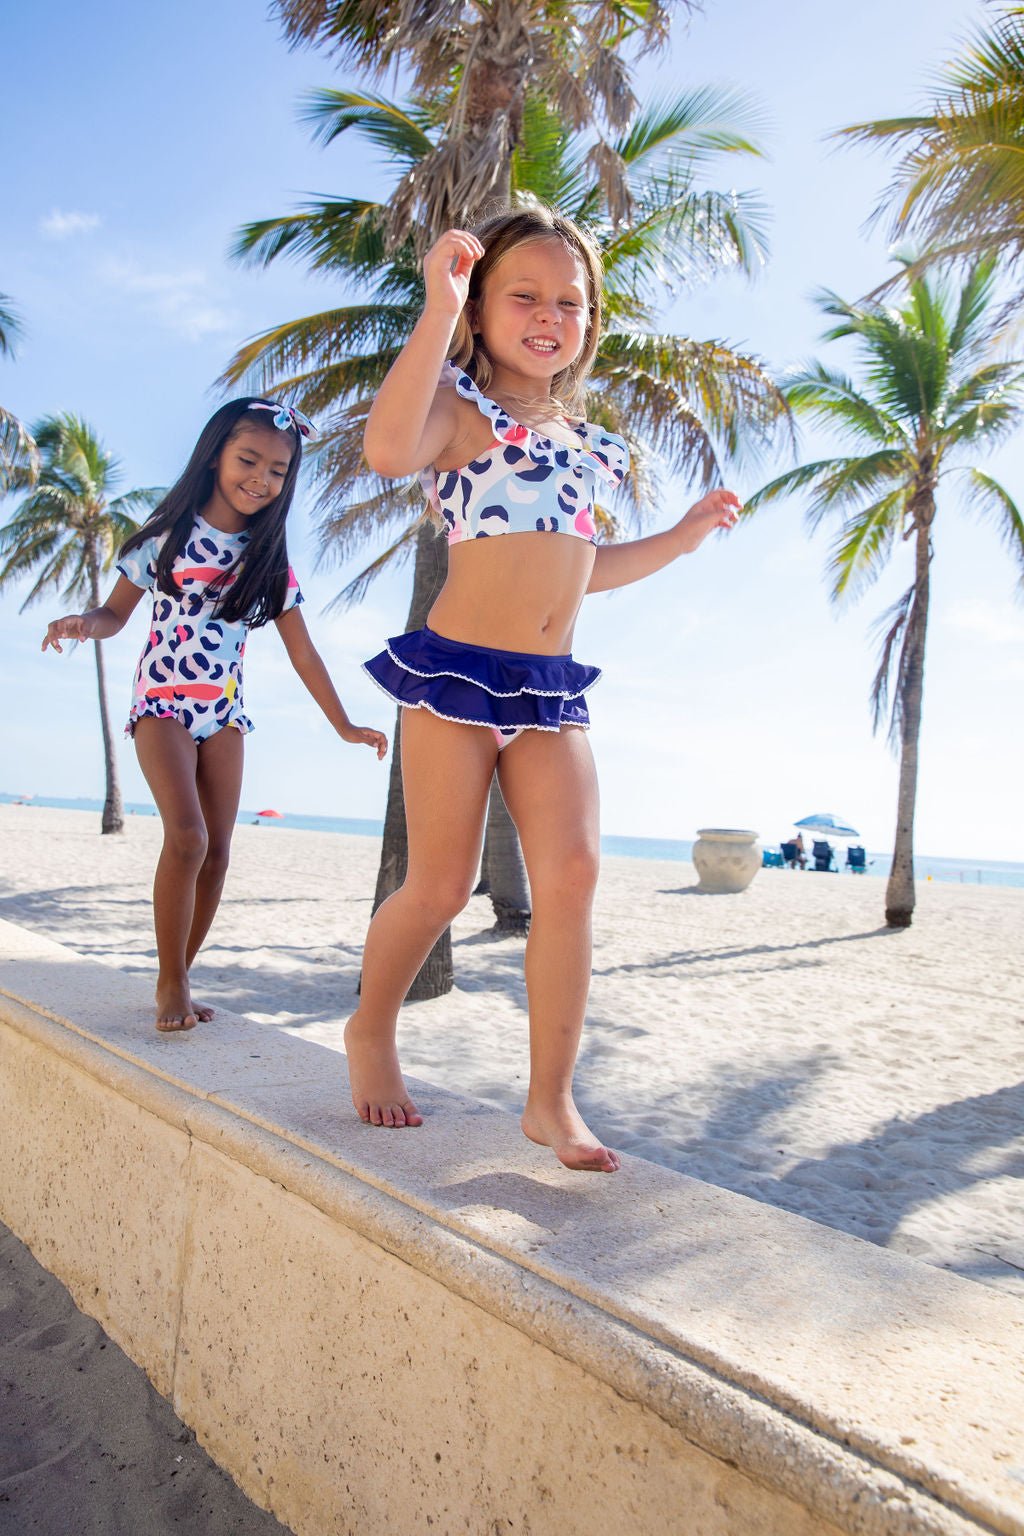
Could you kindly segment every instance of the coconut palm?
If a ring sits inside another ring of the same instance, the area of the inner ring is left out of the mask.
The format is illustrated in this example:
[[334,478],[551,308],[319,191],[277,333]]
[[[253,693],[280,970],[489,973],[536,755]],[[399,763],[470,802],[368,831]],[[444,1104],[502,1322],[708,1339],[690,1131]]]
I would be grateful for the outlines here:
[[887,307],[873,300],[851,305],[829,292],[820,297],[820,308],[838,319],[825,339],[854,338],[865,364],[863,386],[815,361],[787,387],[791,405],[820,424],[844,431],[861,450],[853,455],[804,464],[775,479],[748,500],[746,511],[800,491],[811,492],[808,519],[814,528],[833,512],[841,520],[831,557],[832,599],[856,596],[877,576],[895,550],[910,541],[914,563],[909,586],[880,622],[881,654],[871,696],[876,729],[884,717],[891,697],[890,738],[900,754],[897,824],[884,916],[889,927],[909,927],[914,907],[913,834],[932,560],[939,489],[961,487],[961,502],[996,522],[1024,579],[1024,516],[1004,488],[970,461],[977,453],[992,449],[1024,423],[1024,359],[1007,360],[997,349],[998,314],[994,296],[994,258],[986,257],[972,265],[961,287],[922,277],[910,280],[902,307]]
[[[740,127],[750,108],[739,98],[722,92],[696,91],[649,110],[612,146],[628,177],[632,215],[626,226],[613,226],[585,139],[572,137],[545,102],[529,97],[512,166],[512,195],[539,194],[594,227],[605,247],[608,329],[595,369],[589,414],[628,437],[635,465],[622,500],[629,522],[636,526],[656,492],[656,462],[708,485],[719,477],[719,444],[730,456],[770,436],[784,410],[782,399],[756,360],[716,342],[702,343],[641,330],[668,283],[697,280],[731,263],[752,271],[764,257],[758,207],[751,198],[697,188],[698,174],[715,154],[756,151]],[[370,287],[369,302],[303,318],[258,336],[235,356],[224,379],[292,395],[313,415],[329,411],[316,460],[323,559],[344,559],[371,538],[389,537],[387,548],[338,595],[341,602],[356,600],[379,571],[414,552],[427,559],[417,528],[423,507],[414,487],[375,478],[362,458],[362,428],[371,399],[420,313],[423,286],[412,240],[387,255],[384,207],[352,198],[311,204],[297,214],[253,224],[241,232],[235,255],[264,263],[286,253],[306,257],[315,270],[337,272]],[[402,107],[365,93],[322,91],[312,96],[305,115],[325,143],[353,128],[385,150],[406,176],[426,159],[444,114],[419,102]],[[485,865],[499,928],[514,929],[529,907],[514,830],[496,793],[490,821]],[[431,579],[415,582],[427,607],[444,573],[431,551]],[[407,624],[415,628],[426,618],[414,602]],[[605,511],[605,533],[615,533],[615,522]],[[386,851],[382,868],[398,866]]]
[[[0,532],[0,591],[15,580],[34,578],[22,611],[52,589],[59,589],[63,601],[94,608],[101,603],[100,577],[111,569],[117,549],[140,525],[163,494],[159,489],[136,489],[112,498],[111,493],[120,478],[120,467],[102,445],[92,428],[77,416],[68,413],[44,418],[33,431],[42,462],[37,481]],[[123,830],[123,809],[106,696],[102,642],[94,642],[105,763],[106,789],[101,827],[104,833]]]
[[989,28],[976,28],[962,56],[941,73],[931,113],[859,123],[841,131],[859,142],[894,144],[902,153],[882,207],[893,210],[896,235],[915,239],[923,253],[913,273],[952,257],[974,259],[981,254],[994,254],[1010,269],[1020,269],[1024,251],[1024,4],[999,5]]
[[520,144],[530,95],[547,102],[571,132],[598,130],[589,161],[615,220],[628,213],[629,191],[621,162],[601,129],[622,132],[637,108],[624,51],[627,46],[640,55],[667,44],[672,10],[690,11],[687,0],[476,0],[273,0],[292,45],[314,44],[379,81],[401,65],[409,74],[412,94],[420,99],[447,103],[445,131],[433,142],[421,166],[407,171],[389,199],[385,229],[389,249],[412,237],[420,256],[445,228],[474,222],[488,201],[507,201],[512,188],[512,159]]
[[[31,435],[16,415],[0,405],[0,497],[14,485],[31,481],[38,469],[38,453]],[[21,323],[8,295],[0,293],[0,357],[6,356],[13,357],[17,338],[21,336]]]
[[[635,469],[623,506],[634,525],[655,488],[654,455],[659,452],[669,467],[710,484],[719,472],[716,438],[733,454],[745,438],[769,436],[783,402],[755,360],[723,346],[637,330],[670,283],[695,281],[730,263],[752,271],[764,257],[758,207],[751,198],[697,188],[698,175],[713,155],[756,151],[743,129],[751,110],[741,98],[721,92],[695,91],[645,112],[614,147],[630,178],[632,221],[616,231],[609,222],[599,185],[590,173],[587,142],[572,138],[545,102],[528,98],[519,147],[512,161],[513,195],[536,192],[596,227],[606,248],[609,329],[597,364],[591,413],[631,438]],[[370,288],[369,302],[303,318],[257,337],[237,354],[224,378],[295,395],[314,415],[330,411],[316,461],[323,559],[343,559],[370,540],[390,536],[386,549],[339,594],[341,603],[357,599],[377,573],[421,546],[415,535],[423,504],[415,489],[372,476],[362,458],[362,426],[371,400],[423,305],[420,270],[411,241],[386,256],[383,207],[355,199],[315,202],[296,214],[249,225],[240,235],[235,254],[264,264],[286,253],[307,259],[315,271],[334,271]],[[311,96],[305,115],[325,143],[352,129],[367,137],[406,173],[426,159],[442,114],[418,103],[402,107],[366,93],[323,91]],[[495,796],[485,863],[499,929],[514,926],[529,905],[516,842],[499,796]],[[444,571],[418,584],[428,604]],[[423,621],[414,603],[409,628]]]

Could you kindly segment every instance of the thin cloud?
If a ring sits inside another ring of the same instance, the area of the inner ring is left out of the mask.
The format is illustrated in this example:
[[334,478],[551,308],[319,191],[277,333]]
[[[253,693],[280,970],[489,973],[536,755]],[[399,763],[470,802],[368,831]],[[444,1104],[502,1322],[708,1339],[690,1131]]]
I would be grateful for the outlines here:
[[40,221],[40,231],[51,239],[63,239],[80,234],[87,233],[99,227],[101,220],[99,215],[77,211],[62,211],[55,208],[51,213]]
[[109,262],[102,271],[105,279],[123,294],[137,295],[146,310],[164,326],[191,341],[198,341],[210,335],[222,334],[237,329],[237,318],[214,302],[208,293],[209,281],[201,268],[187,268],[176,271],[149,271],[130,261]]

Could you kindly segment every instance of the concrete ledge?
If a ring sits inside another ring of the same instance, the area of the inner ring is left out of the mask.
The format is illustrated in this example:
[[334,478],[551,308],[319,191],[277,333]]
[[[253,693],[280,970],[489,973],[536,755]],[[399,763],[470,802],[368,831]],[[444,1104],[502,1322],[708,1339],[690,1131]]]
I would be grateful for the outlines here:
[[349,1112],[343,1056],[230,1014],[183,1037],[153,1031],[148,985],[0,922],[0,1215],[132,1356],[244,1490],[302,1536],[392,1527],[415,1531],[629,1536],[655,1530],[715,1536],[966,1536],[966,1532],[1024,1533],[1024,1310],[1018,1301],[791,1215],[629,1157],[615,1178],[573,1176],[524,1140],[511,1116],[418,1083],[425,1127],[393,1134],[362,1126]]

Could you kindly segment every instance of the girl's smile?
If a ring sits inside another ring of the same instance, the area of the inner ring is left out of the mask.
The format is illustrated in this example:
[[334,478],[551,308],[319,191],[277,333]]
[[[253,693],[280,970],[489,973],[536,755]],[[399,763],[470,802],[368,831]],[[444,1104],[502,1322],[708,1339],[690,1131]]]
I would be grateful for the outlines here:
[[486,277],[474,319],[494,366],[496,388],[511,392],[535,392],[537,385],[573,363],[584,345],[590,313],[588,279],[580,259],[558,239],[542,239],[514,248]]
[[259,425],[243,420],[223,447],[214,465],[214,490],[203,516],[213,526],[225,532],[238,532],[252,516],[271,504],[283,487],[293,450],[289,435],[269,426]]

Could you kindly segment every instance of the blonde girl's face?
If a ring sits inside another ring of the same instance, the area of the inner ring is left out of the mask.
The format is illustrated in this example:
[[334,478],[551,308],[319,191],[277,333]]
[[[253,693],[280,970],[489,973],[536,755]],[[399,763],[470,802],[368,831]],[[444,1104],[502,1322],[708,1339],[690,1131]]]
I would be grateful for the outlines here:
[[486,276],[481,295],[470,315],[473,330],[481,335],[494,368],[497,387],[512,388],[548,384],[553,376],[572,363],[584,347],[590,315],[590,301],[587,273],[580,259],[557,238],[534,241],[511,249]]

